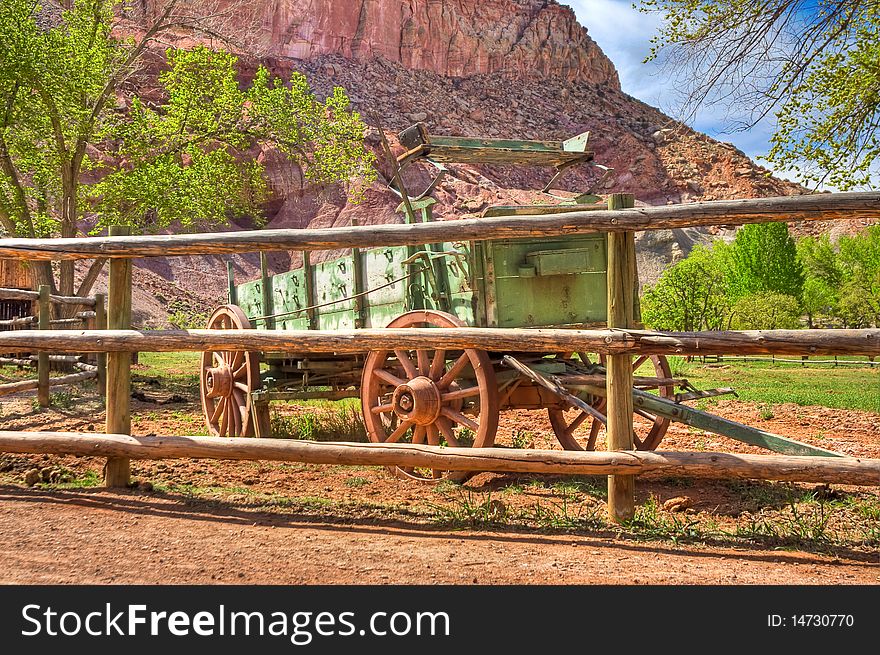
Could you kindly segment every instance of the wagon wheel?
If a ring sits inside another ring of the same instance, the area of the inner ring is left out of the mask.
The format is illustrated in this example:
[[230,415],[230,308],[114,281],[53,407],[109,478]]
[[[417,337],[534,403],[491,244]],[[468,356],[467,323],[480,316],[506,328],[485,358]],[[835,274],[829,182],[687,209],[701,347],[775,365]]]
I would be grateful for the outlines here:
[[[594,450],[598,436],[606,427],[585,411],[572,409],[547,408],[550,422],[556,436],[565,450]],[[669,419],[651,414],[640,409],[636,409],[633,423],[634,433],[634,444],[637,450],[655,450],[666,433],[670,423]],[[634,375],[641,377],[671,378],[671,370],[665,356],[645,355],[637,358],[633,363]],[[648,385],[642,384],[635,387],[648,391],[657,389],[661,397],[670,398],[674,397],[674,385]],[[592,406],[600,412],[605,412],[607,401],[605,397],[595,397]],[[590,357],[584,353],[578,353],[581,360],[589,365]],[[560,354],[560,358],[571,359],[572,353]],[[599,355],[598,363],[604,365],[606,357]]]
[[[366,431],[372,442],[444,445],[455,447],[489,447],[493,445],[498,423],[499,403],[496,380],[490,359],[485,351],[474,349],[451,351],[438,349],[408,350],[399,349],[392,351],[374,351],[367,356],[363,370],[361,395]],[[419,310],[403,314],[388,324],[388,328],[434,327],[449,328],[466,326],[451,314],[430,310]],[[461,482],[472,476],[473,472],[454,472],[417,468],[398,468],[393,470],[397,476],[419,480],[437,480],[444,478]]]
[[[254,428],[251,416],[251,392],[260,387],[260,352],[228,351],[209,351],[202,352],[200,381],[202,406],[210,435],[224,437],[253,436]],[[224,305],[215,310],[207,322],[208,329],[251,329],[251,324],[243,311],[237,305]]]

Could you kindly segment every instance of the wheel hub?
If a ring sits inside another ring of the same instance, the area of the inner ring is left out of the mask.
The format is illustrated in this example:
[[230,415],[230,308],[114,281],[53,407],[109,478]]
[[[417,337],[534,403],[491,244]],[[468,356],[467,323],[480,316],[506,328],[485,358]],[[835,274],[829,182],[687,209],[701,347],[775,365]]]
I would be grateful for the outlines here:
[[441,407],[441,398],[439,390],[433,380],[423,376],[419,376],[405,384],[398,386],[393,393],[392,400],[393,411],[403,420],[414,422],[419,425],[428,425],[434,423],[439,415]]
[[232,370],[229,366],[225,366],[214,367],[207,369],[205,379],[207,394],[208,397],[213,398],[224,396],[228,396],[232,393],[233,383],[233,375]]

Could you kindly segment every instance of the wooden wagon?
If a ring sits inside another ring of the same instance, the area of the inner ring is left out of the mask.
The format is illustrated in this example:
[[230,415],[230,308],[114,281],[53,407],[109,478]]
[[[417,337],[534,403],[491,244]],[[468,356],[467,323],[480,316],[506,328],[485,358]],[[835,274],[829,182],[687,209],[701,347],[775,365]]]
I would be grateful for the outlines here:
[[[209,433],[220,436],[269,436],[268,406],[271,401],[323,398],[327,399],[360,398],[366,432],[372,442],[404,442],[461,447],[490,447],[494,444],[500,412],[512,409],[544,411],[563,449],[594,449],[606,423],[604,358],[586,353],[493,353],[477,349],[443,350],[438,348],[330,355],[289,352],[204,352],[201,367],[202,402]],[[302,268],[270,276],[263,260],[262,278],[236,286],[229,267],[229,302],[211,315],[209,329],[308,329],[505,327],[510,328],[605,328],[607,298],[607,235],[601,234],[466,242],[456,240],[453,220],[447,242],[423,245],[361,249],[331,260],[313,264],[305,251]],[[402,194],[401,208],[409,221],[432,221],[430,192],[445,170],[442,162],[517,163],[555,166],[555,177],[573,164],[591,161],[586,134],[564,142],[492,140],[449,137],[431,139],[421,125],[400,134],[407,151],[397,159],[392,187]],[[637,449],[656,449],[673,419],[792,454],[831,454],[683,406],[682,401],[732,392],[728,390],[697,391],[684,380],[674,378],[665,356],[639,356],[634,362],[634,441]],[[585,194],[559,205],[489,208],[483,217],[608,207],[598,196]],[[429,160],[441,171],[426,191],[412,198],[402,189],[400,171],[416,160]],[[410,469],[397,472],[416,479],[464,478],[456,472]]]

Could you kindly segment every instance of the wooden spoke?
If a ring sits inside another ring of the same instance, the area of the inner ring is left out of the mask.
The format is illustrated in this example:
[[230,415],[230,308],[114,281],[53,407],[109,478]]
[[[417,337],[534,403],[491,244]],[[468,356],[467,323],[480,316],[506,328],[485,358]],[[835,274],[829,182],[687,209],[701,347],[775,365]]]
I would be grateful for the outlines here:
[[394,353],[404,370],[408,378],[412,379],[418,376],[418,373],[415,366],[407,353],[402,350],[395,350]]
[[427,440],[429,445],[438,446],[440,445],[440,435],[439,430],[436,424],[431,424],[427,426]]
[[394,375],[388,371],[383,369],[377,369],[372,373],[380,379],[388,384],[396,387],[401,385],[406,384],[406,381]]
[[417,367],[419,375],[427,376],[429,372],[429,367],[428,352],[425,350],[416,350],[417,362]]
[[567,431],[571,436],[574,432],[586,419],[591,417],[587,412],[581,411],[577,417],[567,426]]
[[220,418],[223,410],[223,400],[222,398],[214,404],[214,409],[211,415],[210,420],[210,424],[216,424]]
[[461,355],[447,372],[442,376],[438,382],[438,387],[442,390],[448,388],[449,386],[464,369],[469,362],[468,352],[466,352]]
[[460,443],[454,435],[450,421],[444,417],[439,417],[436,423],[435,423],[446,440],[448,445],[455,447],[461,447]]
[[443,407],[440,412],[446,417],[454,421],[475,431],[479,430],[479,424],[473,420],[458,412],[447,407]]
[[634,372],[644,364],[650,357],[646,355],[642,355],[636,359],[634,363],[632,368]]
[[649,421],[654,422],[657,417],[643,410],[637,408],[634,409],[634,413],[641,417],[646,419]]
[[370,411],[374,414],[385,414],[389,412],[393,411],[393,404],[382,404],[372,407]]
[[417,425],[413,431],[412,444],[424,444],[426,439],[426,426],[422,425]]
[[245,355],[244,351],[234,351],[232,357],[231,361],[230,366],[234,371],[238,369],[242,364]]
[[384,443],[396,443],[409,429],[414,423],[410,421],[404,421],[385,439]]
[[226,436],[229,423],[229,412],[228,401],[224,396],[221,401],[223,404],[224,410],[221,417],[221,421],[219,431],[219,436],[223,437]]
[[480,394],[480,389],[478,386],[475,386],[443,393],[441,396],[441,401],[445,403],[460,399],[477,396]]
[[595,448],[598,436],[603,426],[600,422],[594,420],[591,426],[587,443],[586,450],[595,450]]
[[231,417],[232,425],[232,431],[229,435],[239,435],[242,425],[242,418],[239,406],[236,404],[229,407],[229,413]]
[[219,352],[213,351],[211,354],[215,366],[220,366],[224,364],[224,360],[222,356]]
[[445,350],[436,350],[434,353],[429,370],[428,377],[433,380],[439,380],[440,376],[442,375],[445,364]]
[[250,389],[248,384],[242,382],[236,381],[234,383],[235,388],[242,391],[246,394],[250,392]]

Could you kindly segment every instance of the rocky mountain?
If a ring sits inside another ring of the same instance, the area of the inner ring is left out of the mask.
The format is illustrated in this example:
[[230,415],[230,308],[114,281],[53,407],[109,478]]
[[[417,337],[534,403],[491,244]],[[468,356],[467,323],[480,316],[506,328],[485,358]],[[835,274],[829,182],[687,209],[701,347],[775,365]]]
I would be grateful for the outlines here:
[[447,77],[462,77],[499,72],[520,76],[551,75],[565,79],[619,87],[616,69],[577,22],[570,8],[544,0],[342,0],[281,1],[263,0],[255,5],[262,19],[263,33],[259,41],[268,55],[293,60],[310,60],[322,55],[335,54],[357,61],[383,60],[399,64],[408,69],[431,71]]
[[[294,69],[304,72],[319,95],[327,95],[334,86],[343,86],[367,123],[392,135],[415,122],[423,122],[433,134],[532,139],[564,139],[589,130],[596,161],[615,170],[597,189],[601,193],[632,192],[641,203],[653,204],[802,193],[802,187],[773,177],[734,147],[691,130],[652,107],[622,92],[615,68],[567,6],[548,0],[257,0],[252,3],[258,56],[242,52],[242,78],[248,78],[260,63],[282,76]],[[363,224],[402,221],[395,209],[399,201],[379,179],[359,205],[350,204],[339,188],[318,188],[304,184],[300,172],[271,153],[261,154],[269,172],[272,197],[266,208],[269,228],[346,225],[354,219]],[[445,219],[477,215],[489,205],[555,201],[539,193],[550,171],[524,167],[451,165],[449,178],[436,190],[435,216]],[[159,277],[182,286],[209,304],[221,301],[225,287],[225,264],[217,257],[203,257],[142,263]],[[687,253],[694,243],[724,234],[722,229],[650,232],[639,237],[640,274],[643,281],[654,281],[669,262]],[[560,192],[584,192],[598,183],[600,170],[584,165],[561,179]],[[253,279],[259,272],[255,255],[234,258],[238,280]],[[279,273],[297,264],[298,254],[274,254],[269,261]],[[415,167],[406,175],[406,186],[415,189],[429,181],[429,171]],[[367,140],[380,153],[377,130]],[[388,178],[391,169],[380,157],[379,170]]]

